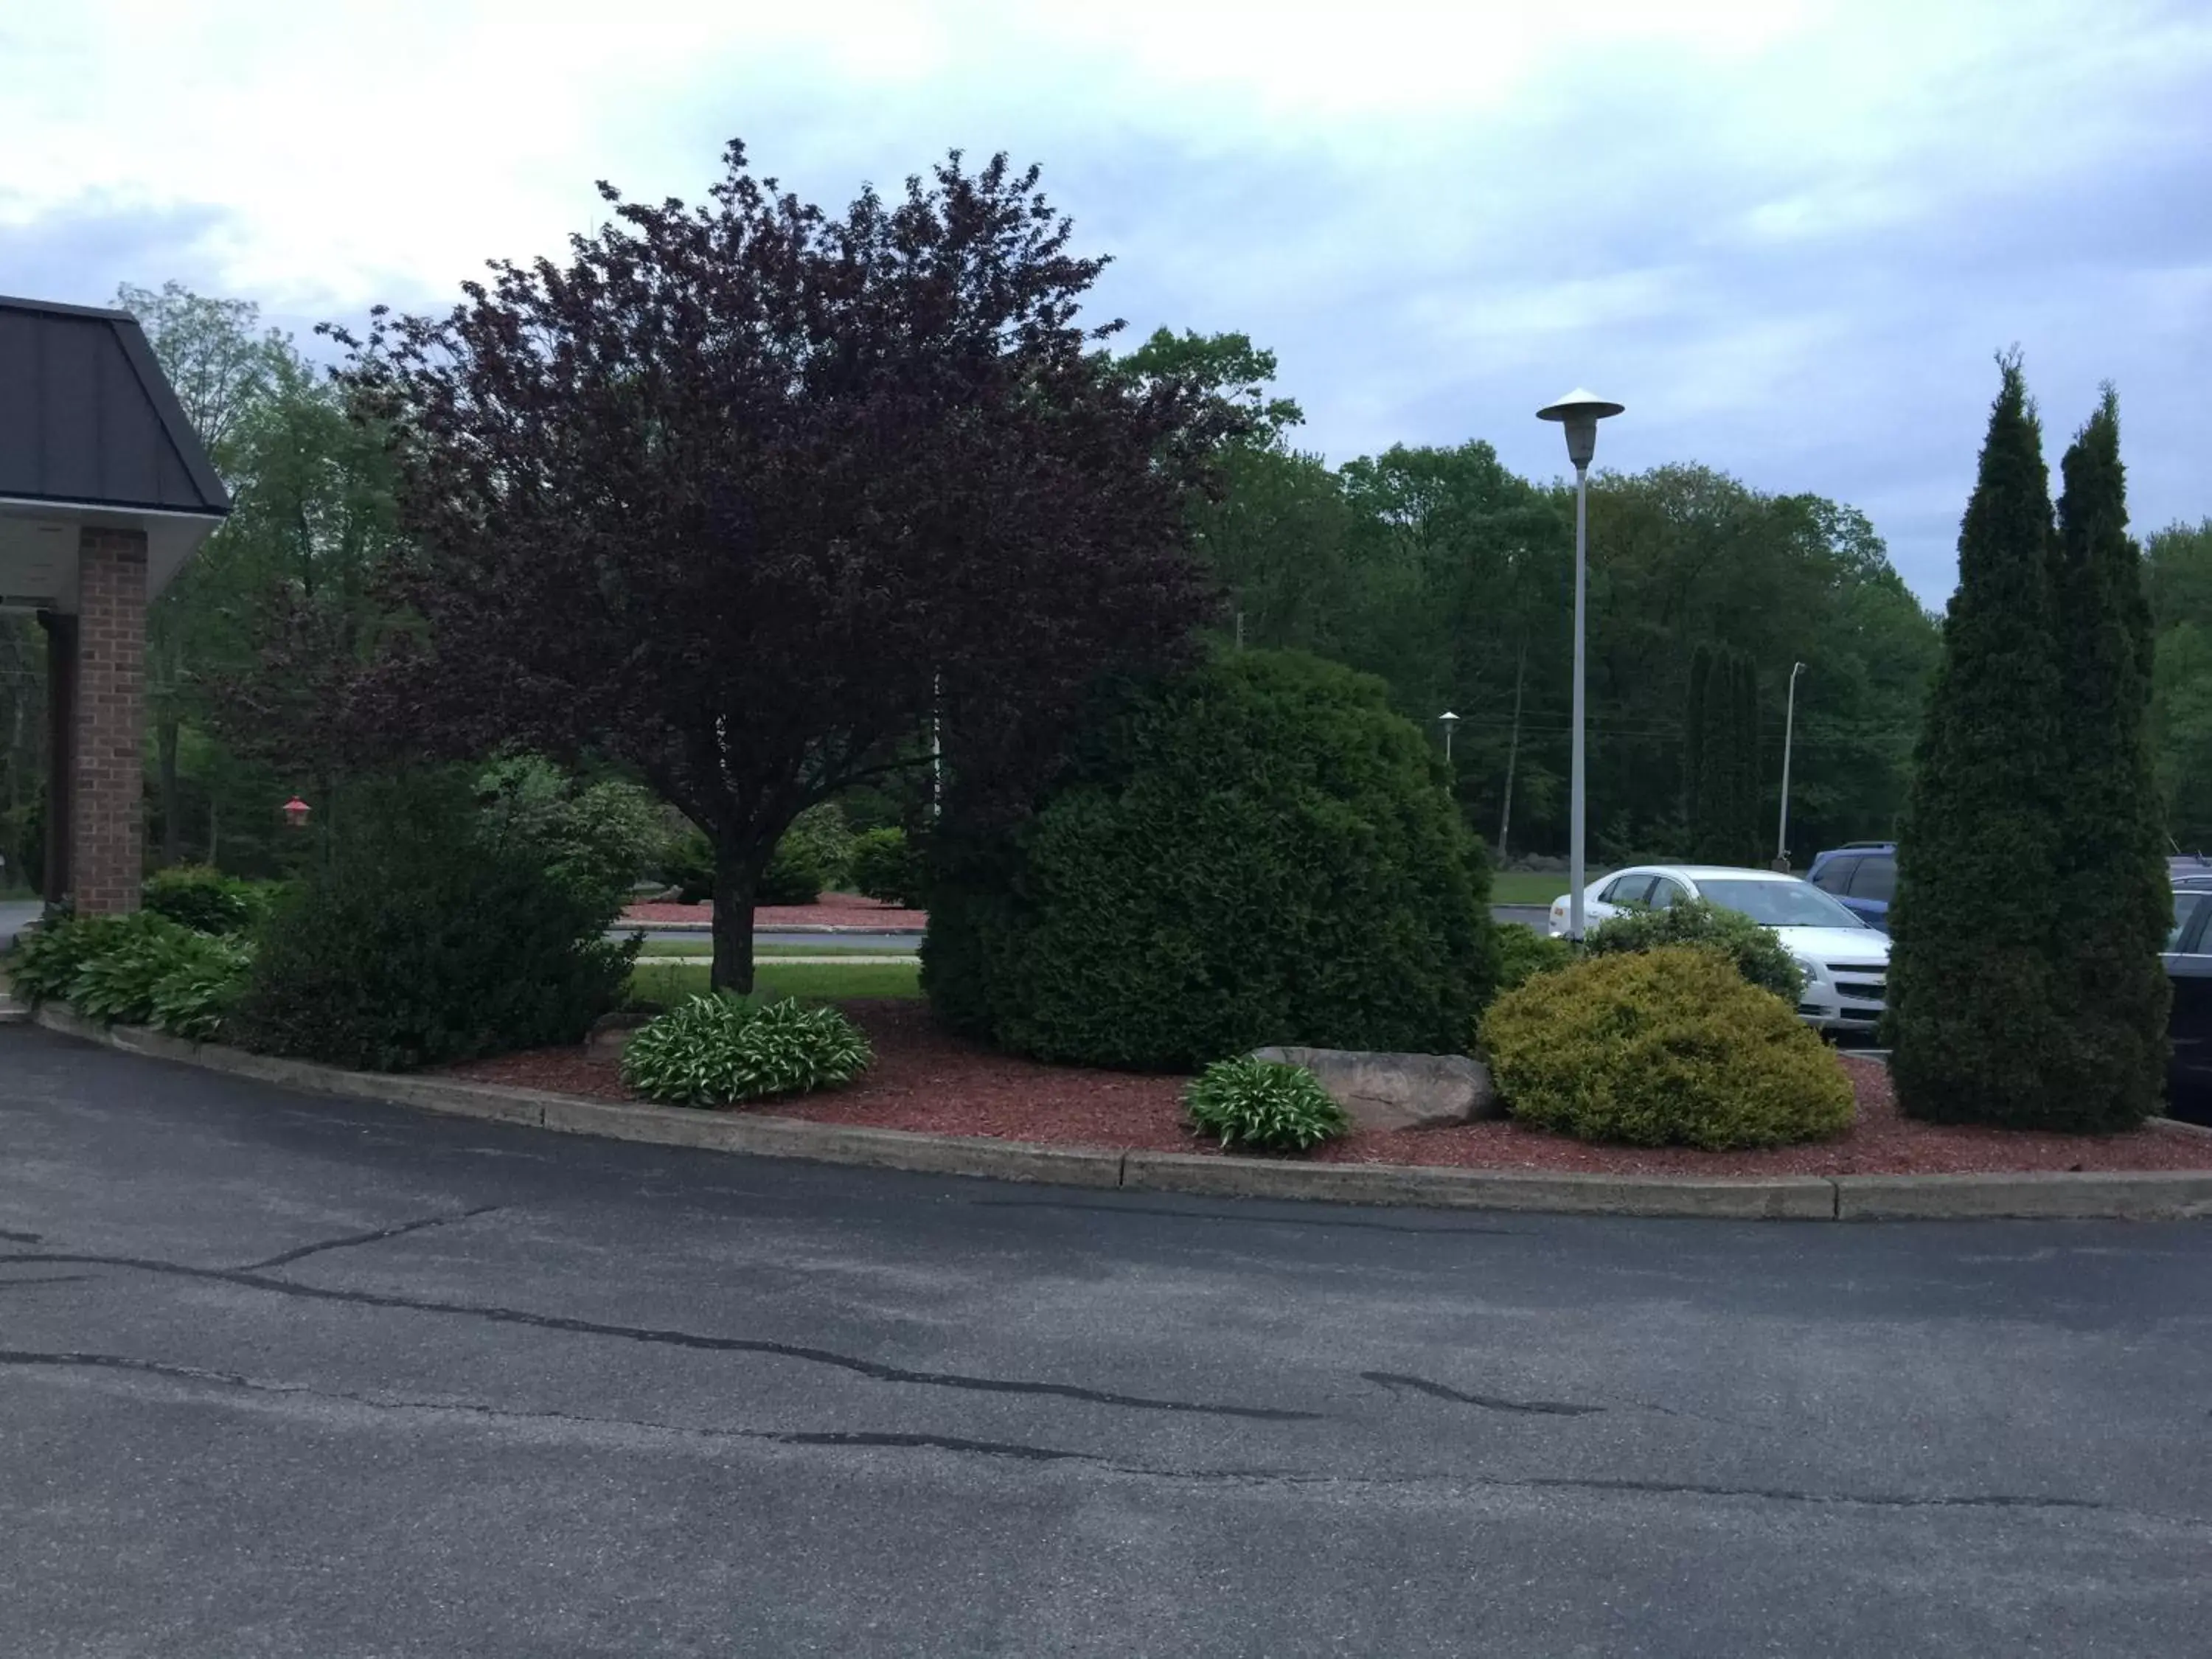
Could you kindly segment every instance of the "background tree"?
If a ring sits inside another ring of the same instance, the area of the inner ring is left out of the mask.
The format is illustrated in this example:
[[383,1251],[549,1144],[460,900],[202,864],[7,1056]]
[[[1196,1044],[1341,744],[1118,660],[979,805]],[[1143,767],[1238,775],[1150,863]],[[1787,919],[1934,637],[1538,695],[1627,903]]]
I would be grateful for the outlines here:
[[2002,380],[1959,542],[1960,579],[1944,623],[1944,655],[1929,702],[1900,846],[1888,986],[1893,1078],[1900,1109],[1922,1118],[2027,1126],[2068,1121],[2065,1103],[2052,1101],[2058,862],[2056,763],[2063,726],[2049,574],[2052,516],[2039,425],[2016,355],[2001,359]]
[[1003,156],[970,173],[957,153],[891,203],[868,189],[836,217],[751,175],[736,143],[707,206],[629,204],[603,184],[612,222],[571,245],[570,263],[501,264],[444,318],[379,319],[343,371],[362,412],[392,426],[403,525],[417,544],[394,589],[420,619],[426,646],[395,652],[356,690],[355,714],[392,741],[468,751],[520,741],[564,758],[591,750],[631,763],[715,844],[714,983],[749,989],[756,885],[781,831],[809,804],[921,762],[916,732],[941,713],[948,765],[971,787],[1048,759],[1053,724],[1101,671],[1175,659],[1208,613],[1212,588],[1190,556],[1184,492],[1245,417],[1173,371],[1135,379],[1111,373],[1076,313],[1103,263],[1070,253],[1071,226]]
[[2212,518],[2194,527],[2176,524],[2149,537],[2144,549],[2144,571],[2155,638],[2151,739],[2171,845],[2185,851],[2212,851]]
[[2131,1127],[2158,1110],[2166,1080],[2170,985],[2158,957],[2172,917],[2161,811],[2148,734],[2154,643],[2138,549],[2126,533],[2127,514],[2116,394],[2107,386],[2100,406],[2066,453],[2051,568],[2061,687],[2059,725],[2054,980],[2064,1040],[2048,1081],[2050,1119],[2101,1132]]
[[[115,305],[136,317],[218,474],[234,490],[239,479],[240,435],[270,392],[275,376],[295,355],[281,333],[260,330],[258,307],[249,301],[203,296],[172,280],[157,290],[121,284]],[[148,611],[147,695],[149,731],[155,744],[161,863],[175,864],[183,854],[185,815],[179,769],[180,731],[190,712],[190,683],[195,656],[211,622],[200,559],[191,562]]]

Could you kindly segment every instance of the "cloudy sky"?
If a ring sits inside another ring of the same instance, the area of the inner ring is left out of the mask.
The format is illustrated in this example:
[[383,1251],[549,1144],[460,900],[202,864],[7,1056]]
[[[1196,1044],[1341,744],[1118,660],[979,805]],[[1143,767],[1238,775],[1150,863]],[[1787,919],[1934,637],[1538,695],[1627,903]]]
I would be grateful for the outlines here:
[[267,0],[0,0],[0,291],[100,303],[124,280],[250,297],[283,325],[444,302],[486,257],[549,252],[593,218],[599,176],[636,196],[700,195],[726,137],[744,137],[760,167],[818,200],[842,204],[862,179],[891,186],[952,145],[1037,161],[1086,249],[1115,255],[1098,307],[1133,325],[1243,330],[1280,356],[1283,386],[1309,412],[1303,442],[1339,460],[1389,445],[1486,438],[1525,472],[1562,471],[1559,437],[1531,411],[1577,382],[1629,405],[1602,434],[1600,462],[1628,468],[1695,459],[1771,490],[1813,489],[1868,510],[1917,591],[1939,605],[1954,582],[1954,542],[2002,346],[2021,345],[2056,455],[2107,377],[2118,384],[2137,528],[2212,513],[2212,0],[827,0],[823,3]]

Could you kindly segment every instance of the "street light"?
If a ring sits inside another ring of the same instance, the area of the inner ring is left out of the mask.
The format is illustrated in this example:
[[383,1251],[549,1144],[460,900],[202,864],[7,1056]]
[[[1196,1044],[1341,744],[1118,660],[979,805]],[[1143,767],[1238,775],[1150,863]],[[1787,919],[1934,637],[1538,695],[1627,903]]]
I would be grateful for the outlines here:
[[1445,757],[1449,769],[1451,761],[1453,736],[1456,723],[1461,718],[1448,709],[1437,717],[1443,728]]
[[1571,760],[1571,769],[1570,939],[1579,943],[1584,933],[1585,836],[1585,635],[1587,535],[1587,471],[1594,453],[1597,421],[1622,413],[1624,407],[1579,387],[1538,411],[1538,418],[1561,422],[1577,479],[1577,501]]
[[1782,773],[1779,821],[1778,830],[1778,852],[1773,868],[1786,874],[1790,868],[1787,845],[1791,746],[1794,735],[1794,704],[1796,679],[1807,666],[1802,662],[1795,662],[1790,676]]

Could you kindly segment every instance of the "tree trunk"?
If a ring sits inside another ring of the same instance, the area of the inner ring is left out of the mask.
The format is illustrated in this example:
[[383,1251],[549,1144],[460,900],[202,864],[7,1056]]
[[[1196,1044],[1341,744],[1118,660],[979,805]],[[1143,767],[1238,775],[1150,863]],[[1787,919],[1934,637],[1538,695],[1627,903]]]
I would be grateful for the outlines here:
[[211,799],[209,809],[206,863],[210,867],[218,867],[220,817],[219,803]]
[[156,732],[159,793],[162,815],[161,864],[166,868],[181,862],[181,808],[179,771],[179,725],[174,718],[164,718],[157,722]]
[[1516,672],[1514,709],[1509,745],[1508,764],[1504,784],[1502,813],[1495,858],[1496,865],[1502,869],[1507,859],[1513,788],[1516,767],[1522,710],[1522,700],[1527,657],[1527,641],[1524,635],[1520,647]]
[[754,986],[753,921],[762,858],[757,848],[716,838],[713,915],[713,957],[710,981],[713,990],[750,994]]

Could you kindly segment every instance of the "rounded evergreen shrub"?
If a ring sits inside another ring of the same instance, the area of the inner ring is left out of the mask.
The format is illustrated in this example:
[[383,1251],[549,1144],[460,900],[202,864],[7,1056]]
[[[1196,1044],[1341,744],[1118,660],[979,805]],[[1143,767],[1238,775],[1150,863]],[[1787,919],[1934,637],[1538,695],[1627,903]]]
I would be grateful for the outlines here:
[[556,878],[532,851],[482,836],[468,792],[447,780],[422,780],[357,792],[347,803],[343,832],[313,874],[276,910],[263,931],[249,987],[231,1016],[230,1033],[247,1047],[362,1069],[403,1070],[517,1049],[579,1042],[623,991],[639,941],[614,945],[604,937],[617,914],[610,899]]
[[145,881],[143,890],[143,908],[202,933],[232,934],[249,932],[264,920],[270,906],[269,886],[234,878],[206,866],[179,866],[158,872]]
[[1668,946],[1586,957],[1559,971],[1540,974],[1497,1000],[1481,1023],[1481,1038],[1501,1094],[1516,1121],[1583,1139],[1645,1145],[1681,1144],[1711,1150],[1772,1146],[1823,1138],[1847,1130],[1855,1117],[1852,1087],[1835,1056],[1783,1001],[1744,980],[1729,957],[1701,947]]
[[672,1104],[719,1106],[842,1085],[854,1080],[873,1060],[866,1036],[848,1018],[832,1007],[805,1007],[791,999],[757,1006],[732,995],[697,996],[658,1017],[636,1032],[624,1048],[621,1071],[626,1084],[647,1099]]
[[755,901],[761,906],[803,906],[815,904],[828,879],[817,850],[807,839],[787,833],[778,843],[759,879]]
[[1693,898],[1665,908],[1632,909],[1601,922],[1585,935],[1584,951],[1594,956],[1649,951],[1669,946],[1694,945],[1728,957],[1746,981],[1778,996],[1794,1007],[1802,989],[1802,973],[1775,933],[1741,914]]
[[866,830],[855,838],[848,862],[852,885],[862,896],[890,904],[908,905],[918,897],[921,887],[921,860],[902,830],[896,826]]
[[1516,987],[1535,975],[1563,968],[1577,958],[1571,943],[1522,923],[1504,923],[1496,928],[1498,963],[1496,985],[1499,992]]
[[1217,1139],[1224,1149],[1246,1148],[1273,1152],[1303,1152],[1347,1132],[1351,1119],[1309,1070],[1298,1066],[1264,1060],[1249,1055],[1214,1062],[1188,1085],[1183,1096],[1188,1118],[1194,1133]]
[[1486,858],[1457,814],[1424,733],[1389,708],[1381,681],[1297,654],[1254,651],[1224,656],[1191,673],[1123,694],[1086,721],[1060,781],[1018,830],[983,835],[945,824],[932,837],[931,929],[922,948],[923,982],[939,1018],[955,1029],[1036,1058],[1138,1068],[1192,1068],[1224,1054],[1274,1044],[1456,1053],[1496,975]]

